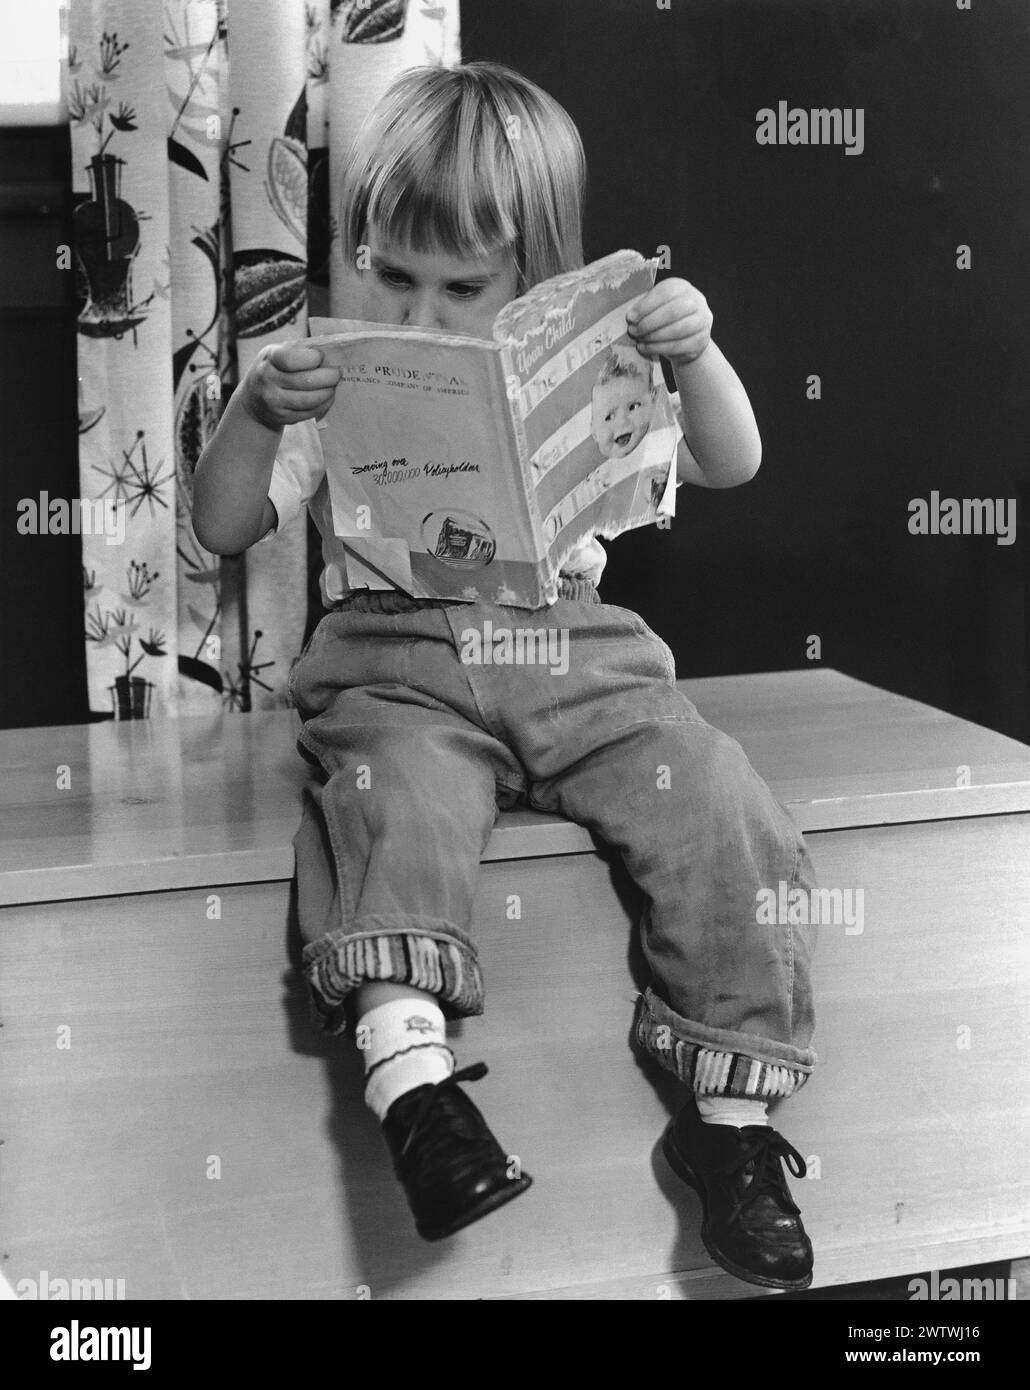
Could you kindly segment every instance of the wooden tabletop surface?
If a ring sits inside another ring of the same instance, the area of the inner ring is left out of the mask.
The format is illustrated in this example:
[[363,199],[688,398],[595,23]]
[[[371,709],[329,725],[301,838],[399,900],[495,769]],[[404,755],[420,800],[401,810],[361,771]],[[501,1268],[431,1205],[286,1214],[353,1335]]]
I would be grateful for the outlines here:
[[[301,789],[313,772],[294,750],[299,716],[286,711],[0,731],[0,904],[37,902],[186,887],[289,878],[293,871],[292,837],[299,821]],[[708,721],[734,736],[804,831],[1030,811],[1030,747],[927,706],[824,668],[680,681],[680,687]],[[527,810],[501,816],[483,858],[498,859],[593,851],[597,846],[587,831],[566,821]]]

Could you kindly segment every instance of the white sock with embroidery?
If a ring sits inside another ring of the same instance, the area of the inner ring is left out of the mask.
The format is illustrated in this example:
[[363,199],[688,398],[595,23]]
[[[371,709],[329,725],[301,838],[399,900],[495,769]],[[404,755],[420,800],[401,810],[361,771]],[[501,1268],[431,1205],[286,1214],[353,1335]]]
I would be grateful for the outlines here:
[[416,1087],[446,1080],[454,1071],[454,1056],[446,1042],[444,1014],[435,1003],[408,998],[402,998],[377,1006],[363,1015],[357,1023],[357,1043],[364,1056],[366,1073],[365,1101],[381,1121],[396,1099]]
[[750,1125],[768,1126],[767,1103],[759,1099],[734,1097],[712,1097],[696,1096],[695,1100],[702,1121],[708,1124],[718,1124],[739,1127]]

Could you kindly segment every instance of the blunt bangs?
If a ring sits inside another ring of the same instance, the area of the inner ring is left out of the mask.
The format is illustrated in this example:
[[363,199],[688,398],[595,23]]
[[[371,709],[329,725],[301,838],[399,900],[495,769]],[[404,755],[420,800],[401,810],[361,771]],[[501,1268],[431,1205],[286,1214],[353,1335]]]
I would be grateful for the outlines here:
[[456,68],[414,68],[400,75],[367,118],[348,155],[341,186],[341,230],[344,256],[352,263],[370,223],[419,252],[440,248],[452,254],[478,259],[509,249],[519,272],[519,294],[543,279],[583,265],[581,222],[586,173],[582,146],[574,124],[558,103],[520,76],[496,64],[475,63]]

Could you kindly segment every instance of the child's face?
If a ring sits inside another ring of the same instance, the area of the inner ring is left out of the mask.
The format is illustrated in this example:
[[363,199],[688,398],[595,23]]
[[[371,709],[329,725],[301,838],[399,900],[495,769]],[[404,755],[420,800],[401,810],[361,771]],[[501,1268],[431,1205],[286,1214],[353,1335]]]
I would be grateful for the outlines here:
[[516,297],[518,278],[511,252],[500,251],[484,259],[461,258],[445,251],[420,252],[392,239],[372,224],[366,233],[372,267],[362,273],[363,297],[361,316],[367,320],[393,325],[404,325],[455,332],[490,339],[493,322],[499,310]]
[[617,377],[594,389],[592,400],[592,433],[604,458],[622,458],[632,452],[642,440],[651,423],[653,408],[650,389],[636,375],[628,377]]

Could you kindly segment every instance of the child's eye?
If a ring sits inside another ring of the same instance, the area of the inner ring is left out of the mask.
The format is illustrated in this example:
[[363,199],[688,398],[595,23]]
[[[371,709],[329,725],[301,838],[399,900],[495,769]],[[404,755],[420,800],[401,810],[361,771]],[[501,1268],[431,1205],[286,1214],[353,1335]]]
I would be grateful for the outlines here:
[[[410,276],[405,272],[384,267],[377,267],[376,273],[379,280],[390,288],[401,289],[409,288],[411,284]],[[452,282],[448,287],[448,292],[457,299],[466,300],[478,297],[482,292],[483,286],[479,284],[471,284],[464,282]]]

